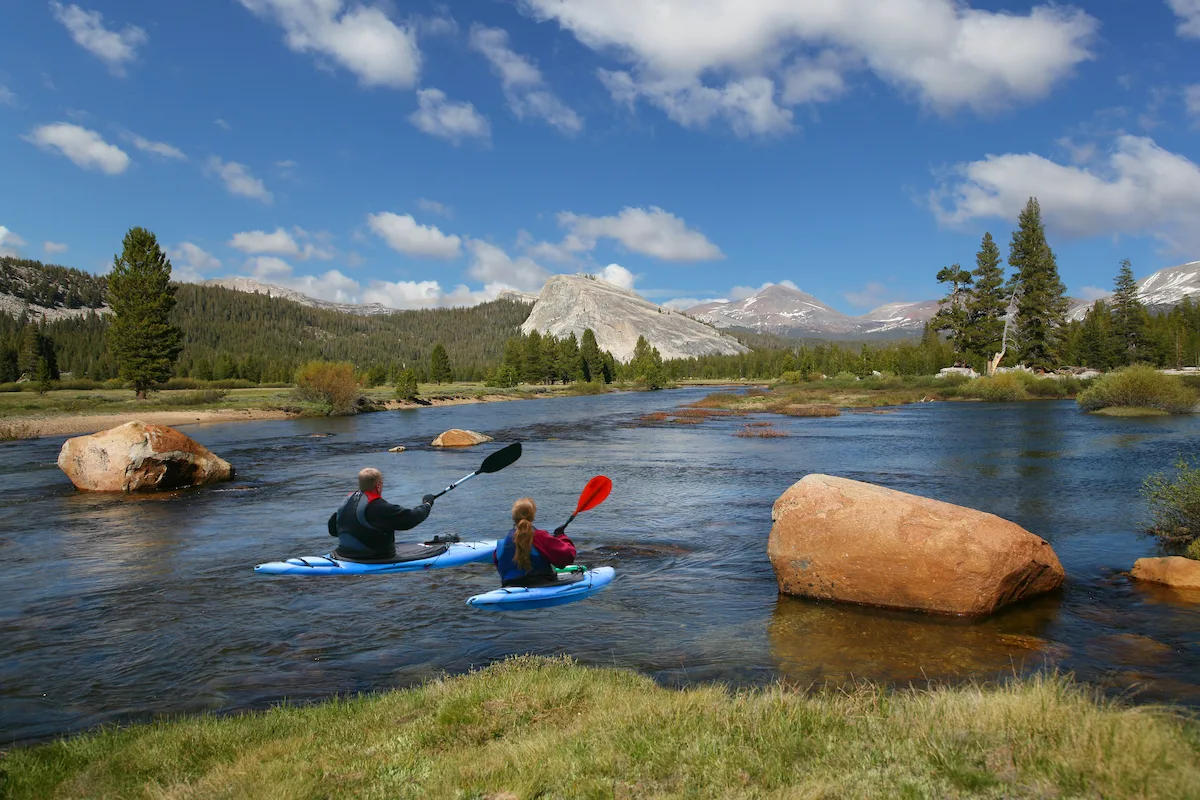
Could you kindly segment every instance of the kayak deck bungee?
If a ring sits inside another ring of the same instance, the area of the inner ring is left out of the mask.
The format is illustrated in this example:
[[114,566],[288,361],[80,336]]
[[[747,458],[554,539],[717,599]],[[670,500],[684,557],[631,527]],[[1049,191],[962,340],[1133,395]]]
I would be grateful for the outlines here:
[[260,574],[321,576],[327,575],[382,574],[411,572],[459,566],[471,563],[490,561],[497,545],[496,539],[483,541],[408,545],[397,547],[397,557],[386,561],[369,562],[348,560],[337,556],[336,551],[320,556],[310,556],[290,558],[285,561],[268,562],[255,566],[255,572]]
[[509,611],[535,609],[557,606],[579,601],[603,591],[615,578],[615,571],[612,567],[586,568],[580,564],[562,569],[556,569],[560,576],[557,585],[529,587],[503,587],[468,598],[466,602],[470,606],[493,611]]

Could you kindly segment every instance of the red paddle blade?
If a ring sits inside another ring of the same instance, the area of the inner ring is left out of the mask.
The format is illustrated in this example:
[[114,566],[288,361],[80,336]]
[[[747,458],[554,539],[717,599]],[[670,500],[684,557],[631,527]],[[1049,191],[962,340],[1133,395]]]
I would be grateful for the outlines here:
[[608,496],[612,488],[612,481],[605,476],[595,476],[590,480],[581,494],[575,513],[576,514],[592,509],[602,503]]

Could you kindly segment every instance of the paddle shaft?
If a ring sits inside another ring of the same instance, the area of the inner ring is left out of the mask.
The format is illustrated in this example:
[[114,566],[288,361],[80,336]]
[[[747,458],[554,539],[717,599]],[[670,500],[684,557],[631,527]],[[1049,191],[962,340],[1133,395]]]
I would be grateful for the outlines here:
[[479,472],[473,472],[453,483],[445,489],[435,495],[434,494],[435,499],[440,497],[463,483],[469,479],[479,474]]

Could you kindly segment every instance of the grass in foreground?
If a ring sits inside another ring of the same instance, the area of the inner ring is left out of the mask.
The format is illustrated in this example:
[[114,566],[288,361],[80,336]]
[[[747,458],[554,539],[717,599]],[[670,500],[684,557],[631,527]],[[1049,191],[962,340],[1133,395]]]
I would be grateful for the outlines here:
[[714,686],[670,691],[635,673],[584,668],[565,660],[526,658],[508,660],[477,673],[389,694],[224,718],[204,716],[98,733],[3,755],[0,795],[16,798],[81,797],[495,798],[500,797],[768,797],[787,798],[902,797],[1196,797],[1200,791],[1200,731],[1194,719],[1166,709],[1126,707],[1096,698],[1063,678],[1033,678],[1002,687],[890,692],[874,688],[801,694],[779,688],[735,693]]

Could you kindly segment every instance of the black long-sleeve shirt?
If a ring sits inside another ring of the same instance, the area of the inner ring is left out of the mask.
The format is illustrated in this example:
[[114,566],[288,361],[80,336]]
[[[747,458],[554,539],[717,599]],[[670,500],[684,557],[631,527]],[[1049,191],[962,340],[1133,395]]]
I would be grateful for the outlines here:
[[[369,524],[381,530],[375,531],[360,529],[353,531],[354,537],[371,549],[373,555],[386,558],[395,552],[395,531],[413,529],[427,518],[431,510],[431,505],[423,503],[410,509],[399,506],[379,498],[371,501],[367,506],[365,516]],[[339,535],[337,524],[337,511],[328,519],[328,534],[335,537]]]

